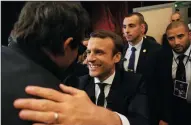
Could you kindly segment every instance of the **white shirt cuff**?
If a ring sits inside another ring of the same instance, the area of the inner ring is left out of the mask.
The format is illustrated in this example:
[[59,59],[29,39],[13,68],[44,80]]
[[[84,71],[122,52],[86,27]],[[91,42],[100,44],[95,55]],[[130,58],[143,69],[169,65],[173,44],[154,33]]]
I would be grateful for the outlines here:
[[129,120],[123,115],[117,112],[116,112],[120,118],[122,123],[122,125],[130,125]]

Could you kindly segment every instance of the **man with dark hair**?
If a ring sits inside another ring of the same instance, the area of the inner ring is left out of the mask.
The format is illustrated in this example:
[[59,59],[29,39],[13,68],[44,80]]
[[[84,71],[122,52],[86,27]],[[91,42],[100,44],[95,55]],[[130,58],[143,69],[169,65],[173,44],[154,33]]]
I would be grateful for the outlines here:
[[163,108],[161,116],[162,116],[161,124],[159,125],[168,125],[167,122],[170,125],[190,125],[191,103],[191,85],[190,87],[191,81],[191,43],[189,39],[191,38],[191,34],[188,27],[184,22],[180,21],[174,21],[169,24],[166,30],[167,38],[172,51],[167,52],[163,51],[162,55],[164,56],[160,57],[166,60],[161,63],[162,64],[160,68],[161,70],[161,74],[159,77],[161,84],[163,84],[163,92],[164,94],[162,99],[165,99],[161,102],[165,102],[162,106]]
[[[143,92],[146,90],[142,86],[142,76],[137,74],[129,73],[122,70],[122,72],[116,64],[120,61],[123,48],[123,42],[120,36],[110,31],[99,30],[91,33],[87,48],[87,63],[89,70],[89,74],[82,77],[80,77],[79,88],[84,91],[76,90],[65,91],[65,95],[60,93],[59,99],[53,90],[49,90],[44,88],[39,88],[38,87],[39,91],[30,91],[29,94],[35,95],[46,98],[51,100],[38,100],[28,99],[24,99],[20,104],[18,99],[14,104],[16,108],[21,108],[35,110],[37,111],[33,112],[27,112],[31,115],[24,114],[20,115],[22,119],[35,120],[35,121],[49,123],[52,117],[48,114],[51,112],[57,111],[59,114],[58,121],[54,124],[61,124],[65,125],[72,124],[76,123],[75,115],[79,113],[82,121],[78,121],[80,125],[100,125],[105,124],[112,125],[149,125],[147,107],[148,109],[147,95]],[[83,102],[84,96],[75,97],[75,92],[80,93],[85,92],[86,92],[91,100],[95,104]],[[84,111],[89,111],[89,116],[83,117]],[[42,115],[35,119],[39,112],[43,114],[43,112],[48,112],[44,115]],[[74,116],[68,117],[68,108]],[[42,102],[45,101],[46,103],[46,108],[41,107]],[[77,101],[80,97],[81,99],[80,103],[75,102],[75,98]],[[66,97],[66,93],[70,93],[72,96]],[[71,107],[66,107],[66,103],[70,104]],[[110,110],[112,110],[112,113],[108,114],[106,113]],[[102,110],[100,113],[100,107],[105,107]],[[53,93],[48,98],[49,93]],[[41,91],[44,91],[43,96],[41,92]],[[70,103],[66,102],[70,99]],[[93,119],[87,119],[92,117],[93,115]],[[71,103],[72,99],[74,102]],[[118,120],[116,119],[118,115]],[[63,98],[63,102],[61,101]],[[49,102],[53,100],[53,102]],[[78,105],[76,108],[76,104]],[[107,107],[109,110],[106,109]]]
[[122,61],[121,62],[121,66],[124,70],[140,74],[142,74],[145,82],[144,87],[146,87],[148,96],[149,98],[149,107],[151,124],[153,125],[158,124],[158,104],[159,106],[158,99],[158,85],[156,80],[158,75],[157,73],[158,64],[160,64],[158,60],[158,57],[160,53],[161,47],[158,43],[154,42],[151,41],[143,37],[144,27],[144,22],[145,22],[143,17],[136,13],[132,13],[124,18],[123,22],[123,26],[122,28],[124,35],[126,39],[126,44],[124,48]]
[[2,120],[2,124],[7,125],[11,125],[15,124],[20,125],[30,125],[33,123],[29,122],[20,120],[18,116],[18,110],[14,109],[13,105],[13,101],[18,98],[25,97],[30,97],[23,91],[27,85],[35,85],[57,89],[59,89],[58,84],[68,75],[65,71],[77,57],[78,47],[84,36],[84,32],[89,21],[87,13],[78,2],[27,2],[24,6],[16,23],[11,33],[11,41],[7,47],[3,46],[1,49],[2,68],[1,72],[2,94],[2,112],[1,116]]
[[[148,116],[148,112],[146,112],[148,108],[147,96],[140,92],[146,91],[141,86],[141,75],[129,73],[123,70],[119,70],[118,63],[120,61],[123,48],[123,42],[121,38],[116,34],[112,32],[108,31],[103,31],[101,30],[91,33],[90,38],[87,49],[87,62],[89,69],[89,75],[81,77],[80,82],[80,88],[86,91],[89,96],[94,103],[101,106],[111,109],[113,111],[120,113],[120,117],[123,125],[128,125],[130,122],[130,125],[148,125],[149,123]],[[103,100],[101,100],[102,94],[103,92]],[[142,106],[138,106],[140,102]],[[102,88],[103,84],[104,86],[103,91]]]

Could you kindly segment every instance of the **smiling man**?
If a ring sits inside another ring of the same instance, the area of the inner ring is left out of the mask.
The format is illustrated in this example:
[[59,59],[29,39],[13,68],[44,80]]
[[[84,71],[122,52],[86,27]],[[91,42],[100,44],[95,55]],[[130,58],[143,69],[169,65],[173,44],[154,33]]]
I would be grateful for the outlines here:
[[[119,70],[118,64],[119,60],[120,62],[123,45],[122,39],[116,34],[112,32],[108,31],[101,30],[91,33],[87,48],[87,62],[89,69],[89,75],[84,76],[80,78],[80,88],[86,91],[92,101],[97,105],[105,107],[110,109],[115,112],[119,115],[123,125],[138,125],[148,125],[148,112],[146,112],[148,107],[147,96],[140,93],[139,89],[143,91],[143,88],[139,88],[141,84],[141,75],[138,75]],[[140,102],[143,106],[138,106]]]

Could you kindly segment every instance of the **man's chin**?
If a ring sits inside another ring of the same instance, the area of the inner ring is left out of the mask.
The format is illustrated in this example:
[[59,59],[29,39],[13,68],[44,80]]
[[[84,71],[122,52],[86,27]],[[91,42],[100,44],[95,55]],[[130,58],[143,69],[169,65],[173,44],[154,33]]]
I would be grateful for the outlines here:
[[184,49],[182,48],[176,48],[178,49],[174,49],[174,52],[178,53],[176,54],[180,54],[184,53]]

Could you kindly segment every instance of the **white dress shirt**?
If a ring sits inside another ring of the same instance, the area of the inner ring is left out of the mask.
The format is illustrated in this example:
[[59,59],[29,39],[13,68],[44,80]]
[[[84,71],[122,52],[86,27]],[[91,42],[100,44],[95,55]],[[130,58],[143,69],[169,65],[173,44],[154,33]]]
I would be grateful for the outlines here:
[[132,53],[131,48],[134,47],[136,48],[135,54],[135,58],[134,71],[136,71],[139,57],[142,45],[143,41],[143,37],[141,40],[137,45],[133,46],[129,44],[129,46],[127,50],[124,58],[126,58],[126,59],[123,64],[125,70],[128,71],[129,60]]
[[[107,84],[104,89],[105,97],[104,103],[104,107],[108,106],[107,105],[107,100],[106,99],[109,93],[113,80],[114,80],[115,72],[111,75],[111,76],[102,82],[101,83],[107,83]],[[130,125],[129,121],[128,120],[125,116],[121,114],[116,112],[119,116],[121,120],[122,124],[123,125]],[[99,85],[95,84],[95,90],[96,104],[97,104],[98,97],[100,93],[100,90]],[[94,83],[100,83],[100,81],[98,78],[94,78]]]
[[[183,54],[186,55],[183,61],[184,65],[185,65],[186,75],[186,83],[187,81],[190,85],[191,83],[191,54],[189,58],[189,56],[191,49],[191,45],[190,45],[186,52]],[[176,77],[177,66],[179,66],[177,64],[179,63],[179,59],[177,57],[181,54],[178,54],[173,51],[173,55],[172,70],[172,78],[175,79]],[[186,62],[187,60],[187,64]]]

